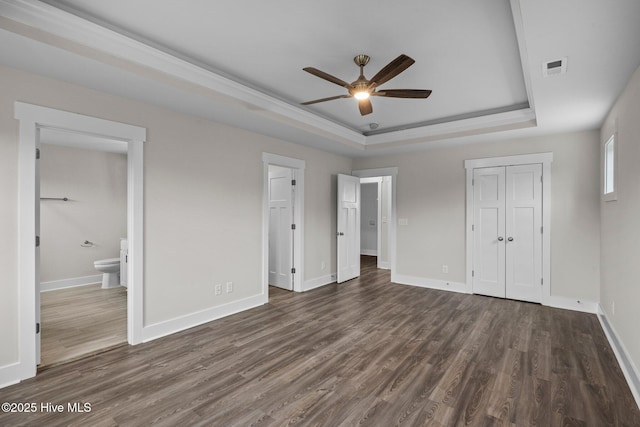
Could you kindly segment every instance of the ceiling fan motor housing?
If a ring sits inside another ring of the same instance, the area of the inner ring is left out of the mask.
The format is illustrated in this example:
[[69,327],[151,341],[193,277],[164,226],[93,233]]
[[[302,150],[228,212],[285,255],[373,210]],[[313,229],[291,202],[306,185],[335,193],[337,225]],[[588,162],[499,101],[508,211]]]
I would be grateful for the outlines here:
[[367,65],[370,59],[369,55],[361,54],[354,57],[354,62],[359,66],[363,66]]

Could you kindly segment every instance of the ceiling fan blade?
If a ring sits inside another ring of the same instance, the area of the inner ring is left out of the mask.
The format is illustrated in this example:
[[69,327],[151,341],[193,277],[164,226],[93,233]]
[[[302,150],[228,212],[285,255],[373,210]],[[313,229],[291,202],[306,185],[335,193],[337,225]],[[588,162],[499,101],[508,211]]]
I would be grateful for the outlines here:
[[337,95],[339,96],[335,96],[319,99],[318,99],[301,103],[301,105],[308,105],[327,101],[344,98],[350,98],[353,96],[349,95]]
[[346,88],[350,89],[354,87],[349,83],[329,74],[315,68],[311,67],[307,67],[302,69],[309,73],[328,81]]
[[397,98],[425,98],[429,97],[432,92],[431,90],[405,89],[386,89],[370,93],[372,97],[373,96],[381,96]]
[[372,113],[373,111],[372,105],[370,100],[368,99],[362,99],[364,100],[359,100],[358,103],[359,109],[362,116]]
[[402,54],[388,64],[377,73],[374,77],[370,79],[370,83],[369,87],[378,86],[383,84],[396,76],[402,72],[416,62],[413,59],[406,55]]

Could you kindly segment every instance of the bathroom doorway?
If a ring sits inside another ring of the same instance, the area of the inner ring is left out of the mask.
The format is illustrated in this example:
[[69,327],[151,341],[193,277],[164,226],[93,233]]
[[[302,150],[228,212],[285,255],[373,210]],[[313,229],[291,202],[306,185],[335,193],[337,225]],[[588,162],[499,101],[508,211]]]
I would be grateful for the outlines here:
[[40,227],[40,187],[38,159],[40,144],[40,133],[47,129],[68,131],[69,133],[101,138],[109,143],[125,144],[127,148],[127,234],[128,240],[127,342],[133,345],[143,342],[143,261],[144,257],[143,234],[144,224],[143,205],[144,197],[143,174],[144,144],[147,135],[145,128],[65,111],[19,102],[14,102],[15,117],[19,122],[19,222],[19,300],[20,334],[18,362],[15,366],[16,379],[22,380],[35,376],[40,358],[41,331],[40,320]]
[[127,143],[51,129],[42,129],[40,133],[39,179],[40,189],[40,271],[41,352],[39,368],[48,367],[85,357],[127,343],[126,240],[127,226]]

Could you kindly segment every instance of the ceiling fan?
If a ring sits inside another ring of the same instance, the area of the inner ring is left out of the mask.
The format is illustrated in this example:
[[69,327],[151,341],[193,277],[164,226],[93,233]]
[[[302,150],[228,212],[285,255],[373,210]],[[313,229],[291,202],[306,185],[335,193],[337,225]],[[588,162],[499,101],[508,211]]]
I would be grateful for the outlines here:
[[396,98],[427,98],[431,94],[432,90],[412,89],[384,89],[378,90],[378,87],[395,77],[416,62],[407,55],[402,54],[388,64],[369,80],[365,78],[363,71],[370,59],[368,55],[361,54],[354,57],[354,61],[360,68],[360,75],[356,81],[349,83],[322,71],[312,67],[303,68],[303,70],[323,79],[338,85],[342,86],[348,90],[348,94],[319,99],[302,103],[302,105],[306,105],[338,99],[345,98],[357,98],[360,112],[362,116],[372,113],[373,109],[369,98],[372,96],[382,96]]

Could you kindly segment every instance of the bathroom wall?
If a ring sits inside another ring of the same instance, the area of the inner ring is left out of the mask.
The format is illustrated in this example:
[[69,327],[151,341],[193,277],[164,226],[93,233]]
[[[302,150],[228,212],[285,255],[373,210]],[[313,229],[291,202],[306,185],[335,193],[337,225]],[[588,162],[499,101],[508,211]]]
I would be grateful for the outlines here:
[[[127,211],[127,156],[123,154],[42,144],[40,164],[41,180],[41,197],[68,197],[70,201],[41,200],[41,261],[40,280],[44,288],[54,284],[48,282],[100,275],[94,268],[93,262],[98,259],[119,257],[120,237],[126,237],[127,227],[126,217]],[[86,239],[96,244],[92,247],[80,246]]]

